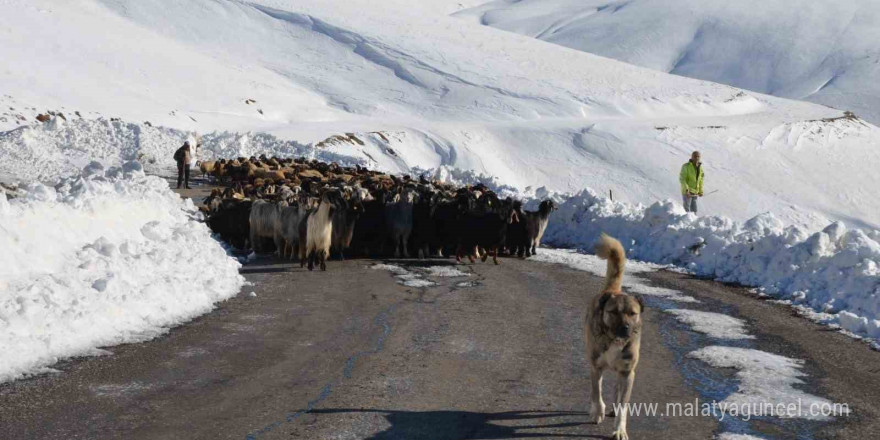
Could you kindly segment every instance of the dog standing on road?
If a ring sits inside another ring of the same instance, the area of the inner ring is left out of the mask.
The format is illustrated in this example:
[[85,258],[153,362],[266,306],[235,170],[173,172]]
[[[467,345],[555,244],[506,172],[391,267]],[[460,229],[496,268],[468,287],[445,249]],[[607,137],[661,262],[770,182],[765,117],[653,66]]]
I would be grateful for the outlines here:
[[602,398],[602,375],[607,368],[617,373],[616,402],[618,406],[617,422],[613,436],[614,440],[628,440],[626,429],[627,412],[635,375],[635,370],[639,360],[640,341],[642,321],[640,316],[645,308],[641,299],[620,292],[626,259],[624,249],[618,240],[603,234],[596,248],[596,254],[607,262],[605,286],[601,294],[594,297],[588,309],[585,328],[586,352],[589,357],[591,388],[590,422],[598,424],[604,420],[606,408]]

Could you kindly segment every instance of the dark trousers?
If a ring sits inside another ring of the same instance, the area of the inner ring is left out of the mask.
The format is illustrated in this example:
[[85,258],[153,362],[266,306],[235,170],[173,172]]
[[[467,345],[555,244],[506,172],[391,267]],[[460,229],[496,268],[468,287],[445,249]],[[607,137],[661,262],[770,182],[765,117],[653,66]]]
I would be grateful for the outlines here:
[[185,187],[189,187],[188,181],[189,183],[190,168],[188,164],[178,163],[178,169],[177,188],[181,188],[181,183],[184,182]]

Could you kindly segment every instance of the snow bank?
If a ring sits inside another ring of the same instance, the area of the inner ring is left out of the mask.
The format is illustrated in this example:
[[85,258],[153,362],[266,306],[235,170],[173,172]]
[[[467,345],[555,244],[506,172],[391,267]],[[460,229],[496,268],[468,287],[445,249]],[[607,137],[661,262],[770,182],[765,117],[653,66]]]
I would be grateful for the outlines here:
[[589,249],[603,231],[624,243],[630,258],[656,263],[682,266],[698,275],[762,288],[765,293],[818,311],[836,314],[840,325],[850,332],[880,339],[880,235],[880,231],[849,229],[841,222],[832,223],[821,231],[811,233],[794,226],[786,226],[771,213],[761,214],[741,224],[724,217],[692,215],[684,212],[682,207],[669,200],[646,206],[611,201],[586,189],[561,203],[558,211],[553,214],[543,241],[553,246]]
[[235,295],[245,281],[238,273],[239,264],[228,256],[203,223],[196,221],[197,211],[190,200],[180,198],[168,189],[167,183],[159,178],[145,176],[139,162],[128,162],[124,167],[104,169],[99,163],[90,164],[80,176],[61,180],[54,188],[36,183],[25,187],[25,196],[7,201],[5,195],[0,196],[0,313],[0,382],[43,371],[61,358],[97,353],[96,348],[152,338],[179,324],[211,310],[214,304]]
[[[150,171],[175,167],[172,153],[186,141],[195,142],[195,133],[145,124],[103,119],[72,119],[68,122],[58,116],[45,123],[26,126],[0,134],[0,178],[11,181],[32,181],[55,182],[63,176],[74,174],[94,160],[105,166],[119,166],[128,161],[137,160]],[[303,157],[329,162],[335,161],[343,165],[368,165],[369,161],[355,151],[345,155],[337,153],[332,148],[319,148],[289,140],[282,140],[266,133],[244,133],[215,132],[202,135],[200,139],[202,146],[195,156],[199,160],[208,160],[265,154],[269,156],[290,157]]]

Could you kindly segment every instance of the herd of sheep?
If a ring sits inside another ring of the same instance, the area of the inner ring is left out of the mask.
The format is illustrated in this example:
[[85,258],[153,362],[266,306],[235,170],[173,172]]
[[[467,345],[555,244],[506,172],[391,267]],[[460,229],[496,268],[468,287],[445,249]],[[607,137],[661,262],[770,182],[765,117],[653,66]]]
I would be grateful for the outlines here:
[[203,207],[209,227],[224,240],[240,249],[252,249],[255,253],[274,252],[281,257],[297,259],[311,270],[317,265],[326,271],[326,261],[332,254],[342,259],[345,255],[410,257],[413,253],[420,258],[455,254],[458,261],[466,255],[471,262],[491,256],[497,265],[499,252],[526,258],[535,252],[555,205],[551,200],[544,200],[537,211],[524,211],[521,201],[502,199],[483,185],[457,187],[449,184],[395,176],[359,167],[348,167],[301,159],[283,159],[261,156],[199,163],[202,172],[226,186],[225,190],[214,189]]

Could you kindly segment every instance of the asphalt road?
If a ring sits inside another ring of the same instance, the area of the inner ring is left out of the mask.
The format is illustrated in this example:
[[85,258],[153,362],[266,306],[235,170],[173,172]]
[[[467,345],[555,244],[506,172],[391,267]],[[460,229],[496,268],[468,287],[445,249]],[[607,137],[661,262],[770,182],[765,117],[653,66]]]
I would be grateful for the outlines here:
[[[586,305],[600,287],[601,278],[561,266],[505,258],[499,266],[483,263],[455,266],[469,276],[443,277],[423,275],[423,266],[452,265],[452,260],[392,261],[437,284],[429,287],[407,287],[388,270],[372,268],[376,260],[330,261],[328,272],[312,272],[264,256],[241,270],[251,284],[238,296],[218,305],[217,309],[152,341],[109,348],[113,355],[74,359],[55,366],[61,372],[0,385],[0,439],[415,439],[606,438],[612,432],[613,416],[599,426],[586,424],[589,392],[588,369],[584,357],[583,322]],[[757,339],[746,346],[804,360],[805,382],[801,389],[850,406],[853,415],[830,422],[787,420],[720,421],[710,417],[630,417],[629,432],[632,439],[672,438],[705,440],[722,431],[744,431],[770,438],[880,438],[877,403],[880,393],[880,355],[864,344],[792,315],[791,309],[751,296],[748,291],[665,271],[647,275],[655,285],[679,289],[703,301],[697,307],[745,318]],[[723,397],[737,387],[736,371],[710,368],[685,354],[711,342],[658,310],[665,305],[650,297],[633,397],[634,402],[689,402]],[[606,380],[606,402],[611,400],[613,380]]]

